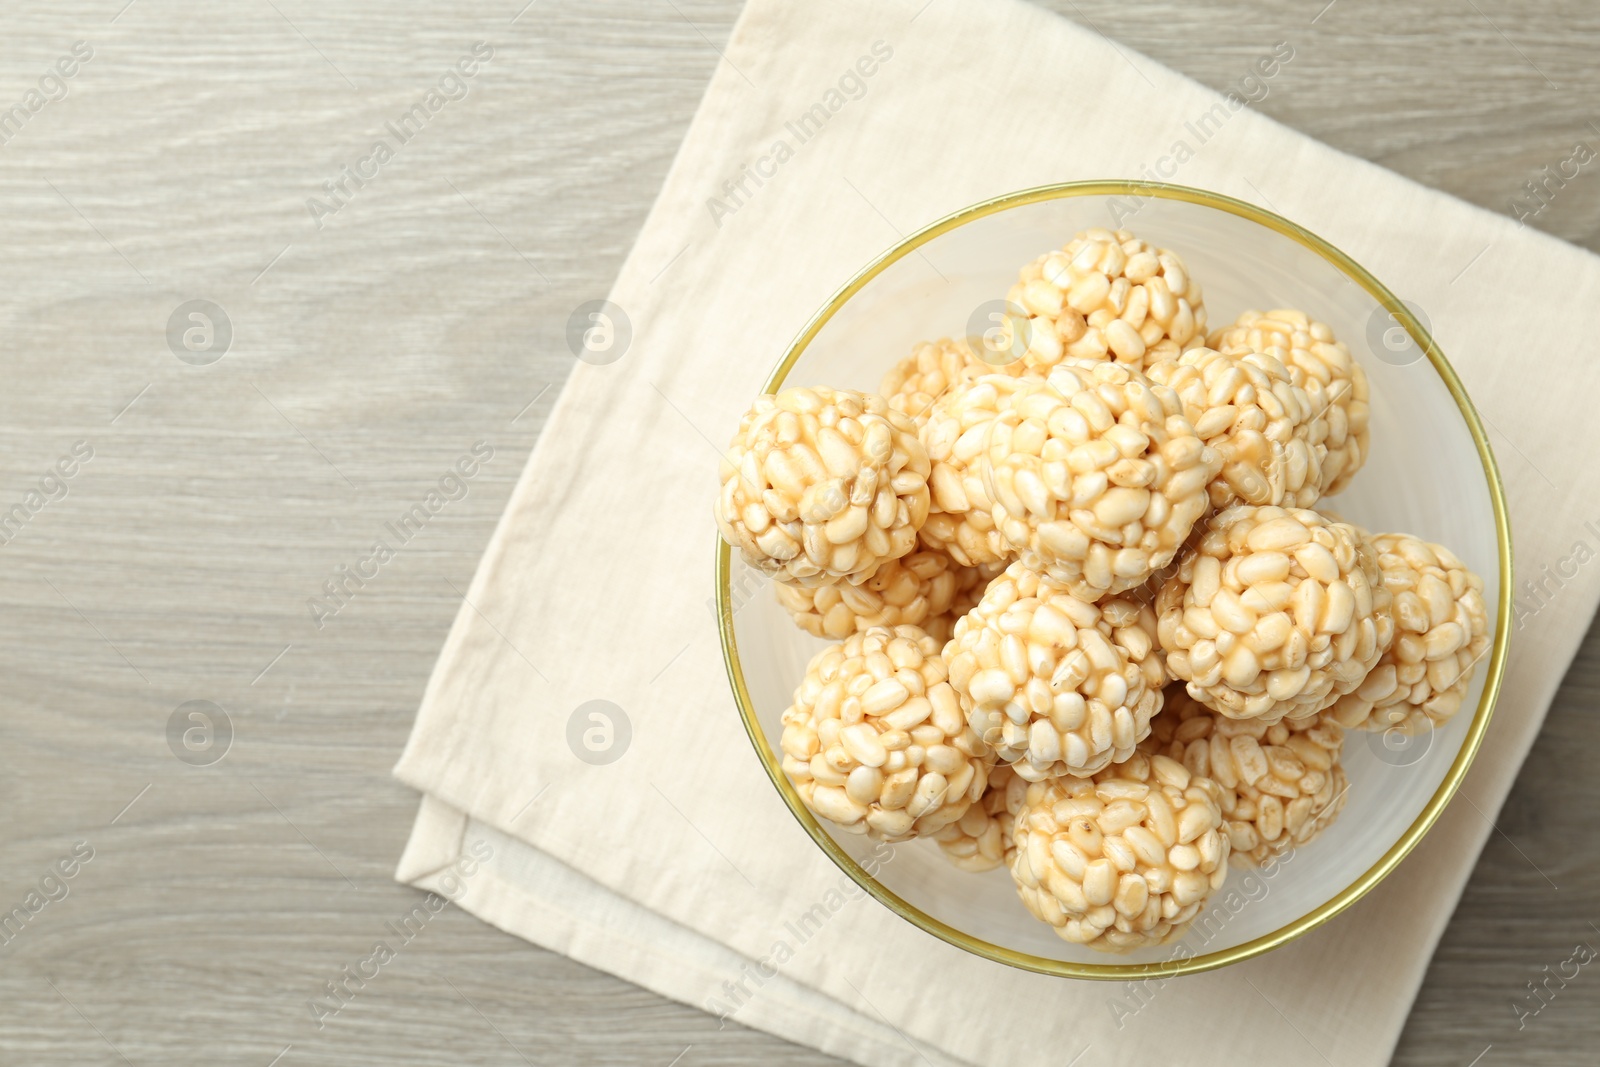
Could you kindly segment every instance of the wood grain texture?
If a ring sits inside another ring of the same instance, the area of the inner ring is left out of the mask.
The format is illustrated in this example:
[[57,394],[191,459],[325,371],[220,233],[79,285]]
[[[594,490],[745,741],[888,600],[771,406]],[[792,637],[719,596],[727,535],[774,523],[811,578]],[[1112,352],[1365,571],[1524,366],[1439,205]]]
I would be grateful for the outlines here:
[[[81,440],[94,454],[0,549],[0,671],[0,910],[9,911],[81,840],[95,854],[0,952],[0,1062],[38,1064],[462,1064],[822,1064],[829,1058],[714,1019],[515,940],[449,908],[321,1031],[305,1006],[417,899],[390,879],[417,800],[388,776],[460,597],[571,362],[563,331],[574,306],[605,294],[657,191],[738,11],[735,2],[640,0],[457,0],[441,4],[26,0],[0,13],[0,109],[20,100],[81,39],[95,55],[0,150],[0,513],[20,501]],[[1233,86],[1263,47],[1287,39],[1297,53],[1259,108],[1293,127],[1490,209],[1505,211],[1523,182],[1600,137],[1600,9],[1572,0],[1126,3],[1055,0],[1049,6],[1213,87]],[[1587,967],[1522,1023],[1511,1006],[1582,942],[1600,947],[1600,844],[1596,832],[1600,637],[1591,632],[1442,943],[1395,1059],[1405,1065],[1590,1063],[1600,1030],[1600,974]],[[481,440],[495,457],[338,615],[317,628],[305,604]],[[451,102],[319,228],[305,204],[482,39],[496,48],[463,99]],[[222,705],[235,733],[227,758],[209,767],[180,763],[167,742],[169,719],[190,699]],[[180,362],[166,339],[170,315],[192,298],[220,304],[234,330],[227,358],[205,367]],[[1600,249],[1600,181],[1587,166],[1532,224]]]

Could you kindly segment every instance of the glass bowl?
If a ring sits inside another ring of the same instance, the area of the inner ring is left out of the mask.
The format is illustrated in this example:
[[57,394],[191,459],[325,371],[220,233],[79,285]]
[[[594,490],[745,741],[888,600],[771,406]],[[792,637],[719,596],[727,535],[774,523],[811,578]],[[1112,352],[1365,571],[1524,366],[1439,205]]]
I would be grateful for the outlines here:
[[1009,965],[1066,977],[1120,979],[1193,973],[1235,963],[1271,950],[1333,918],[1389,874],[1429,830],[1462,781],[1488,726],[1506,660],[1511,596],[1509,525],[1499,475],[1481,422],[1456,375],[1427,332],[1418,310],[1401,302],[1360,265],[1314,234],[1268,211],[1212,192],[1154,183],[1104,181],[1058,184],[1009,194],[966,208],[906,238],[846,283],[802,330],[764,386],[767,393],[791,385],[825,385],[875,392],[884,372],[921,340],[980,333],[993,324],[1020,266],[1089,227],[1123,228],[1181,255],[1201,285],[1212,329],[1250,308],[1296,307],[1329,324],[1364,366],[1371,384],[1371,455],[1349,488],[1324,505],[1375,532],[1402,531],[1445,544],[1483,578],[1494,639],[1459,713],[1446,726],[1417,738],[1351,730],[1343,758],[1351,785],[1344,813],[1323,835],[1266,871],[1234,870],[1185,935],[1167,944],[1115,956],[1064,941],[1024,909],[1004,868],[977,875],[955,869],[930,841],[906,841],[870,875],[860,862],[877,844],[813,817],[779,768],[780,721],[810,657],[826,644],[796,628],[761,576],[718,542],[715,579],[720,633],[732,689],[755,752],[790,810],[821,849],[872,896],[914,925],[963,949]]

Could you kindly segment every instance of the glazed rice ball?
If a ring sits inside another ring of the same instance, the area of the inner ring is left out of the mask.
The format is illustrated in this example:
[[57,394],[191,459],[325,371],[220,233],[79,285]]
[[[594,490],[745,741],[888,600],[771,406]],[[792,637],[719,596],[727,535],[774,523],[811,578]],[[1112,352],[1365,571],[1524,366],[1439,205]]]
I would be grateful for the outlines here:
[[1114,363],[1070,360],[1053,369],[1046,382],[1023,382],[1010,391],[988,431],[986,449],[977,465],[998,534],[1025,562],[1065,584],[1076,597],[1091,601],[1141,585],[1171,560],[1209,506],[1208,485],[1221,469],[1221,457],[1201,440],[1182,413],[1181,401],[1171,389],[1151,383],[1144,375]]
[[1328,496],[1342,491],[1365,462],[1370,448],[1368,379],[1346,345],[1336,340],[1330,327],[1297,310],[1279,309],[1266,312],[1245,311],[1232,326],[1221,328],[1211,335],[1210,347],[1227,353],[1252,352],[1273,356],[1291,370],[1304,376],[1298,383],[1304,387],[1323,425],[1319,442],[1322,492]]
[[1176,253],[1154,247],[1125,230],[1090,229],[1074,237],[1063,249],[1044,254],[1023,268],[1006,301],[1027,314],[1020,326],[1027,336],[1007,339],[1006,346],[1026,347],[1024,360],[1030,366],[1047,370],[1067,359],[1112,360],[1137,371],[1162,358],[1176,358],[1181,351],[1204,342],[1206,315],[1200,288]]
[[714,511],[724,539],[739,550],[747,563],[769,576],[798,585],[821,585],[843,580],[858,583],[871,576],[882,563],[911,553],[929,509],[929,460],[912,421],[875,395],[819,387],[790,389],[759,397],[744,417],[721,465],[722,487]]
[[1415,734],[1444,724],[1459,711],[1478,662],[1490,648],[1488,613],[1481,580],[1445,547],[1406,535],[1390,533],[1371,538],[1385,587],[1393,597],[1394,642],[1356,691],[1341,697],[1326,714],[1344,727]]
[[782,767],[809,810],[848,831],[891,841],[931,835],[960,818],[985,791],[992,755],[965,722],[956,694],[949,684],[937,641],[915,626],[872,627],[816,654],[782,719]]
[[990,772],[986,792],[961,818],[932,835],[946,859],[959,869],[972,873],[979,873],[1010,864],[1014,856],[1015,845],[1013,835],[1015,815],[1020,808],[1029,783],[1017,776],[1006,765],[996,765]]
[[938,398],[920,432],[931,464],[929,484],[931,495],[929,514],[919,533],[924,546],[945,552],[963,566],[976,566],[1004,561],[1014,554],[996,529],[989,498],[975,464],[985,449],[988,432],[1007,398],[1029,381],[1041,381],[1037,375],[1021,376],[990,374],[956,384]]
[[1222,828],[1221,787],[1167,756],[1138,754],[1090,778],[1065,777],[1031,784],[1014,822],[1015,854],[1009,870],[1025,907],[1067,941],[1114,953],[1164,943],[1179,933],[1198,913],[1208,895],[1225,882],[1230,843]]
[[879,390],[893,408],[910,417],[919,428],[926,423],[935,401],[952,388],[987,374],[1018,376],[1025,370],[1021,361],[1004,364],[992,364],[984,359],[982,352],[966,339],[945,338],[920,344],[885,375]]
[[1371,546],[1355,527],[1331,521],[1313,510],[1241,505],[1214,515],[1203,533],[1185,550],[1176,573],[1164,581],[1157,598],[1158,636],[1171,675],[1186,682],[1189,695],[1228,718],[1304,719],[1360,686],[1393,639],[1392,601]]
[[1326,435],[1325,422],[1303,387],[1275,357],[1254,352],[1222,353],[1201,346],[1185,351],[1176,361],[1161,361],[1146,371],[1151,380],[1175,390],[1197,435],[1222,458],[1222,472],[1207,486],[1212,507],[1222,509],[1237,503],[1310,507],[1321,497],[1321,450],[1316,447]]
[[959,696],[970,729],[1024,780],[1037,781],[1065,774],[1086,776],[1131,756],[1159,707],[1161,688],[1167,677],[1155,644],[1155,615],[1150,607],[1130,598],[1111,598],[1095,603],[1082,600],[1049,577],[1017,561],[989,584],[977,606],[956,622],[954,635],[943,651],[951,685]]
[[808,587],[775,582],[776,597],[802,629],[814,636],[838,640],[873,627],[919,626],[941,642],[950,638],[955,620],[975,606],[986,583],[1000,571],[994,563],[982,568],[961,566],[943,552],[923,549],[896,560],[887,561],[859,585],[840,583]]
[[1152,723],[1152,733],[1140,750],[1178,760],[1193,774],[1210,778],[1221,787],[1221,807],[1235,865],[1259,866],[1290,848],[1309,843],[1335,820],[1345,805],[1348,783],[1341,761],[1344,731],[1324,715],[1305,721],[1284,720],[1270,725],[1260,719],[1236,720],[1217,714],[1191,698],[1179,684],[1168,688],[1163,709]]

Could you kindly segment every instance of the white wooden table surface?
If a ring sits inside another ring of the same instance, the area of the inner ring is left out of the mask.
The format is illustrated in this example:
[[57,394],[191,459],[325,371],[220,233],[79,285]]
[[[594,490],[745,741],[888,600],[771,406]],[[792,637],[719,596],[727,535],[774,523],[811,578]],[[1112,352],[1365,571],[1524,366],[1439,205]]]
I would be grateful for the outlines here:
[[[460,595],[570,365],[563,329],[574,306],[604,294],[650,205],[737,14],[732,0],[500,0],[403,3],[291,0],[10,0],[0,11],[0,110],[0,201],[0,799],[0,913],[38,905],[0,939],[0,1062],[7,1064],[620,1064],[820,1064],[828,1058],[716,1020],[520,942],[449,908],[320,1032],[306,1006],[417,899],[390,878],[417,800],[388,776]],[[1217,0],[1147,3],[1053,0],[1050,6],[1216,88],[1231,86],[1262,46],[1290,39],[1298,54],[1259,107],[1287,124],[1493,210],[1508,211],[1523,182],[1600,142],[1600,9],[1578,0]],[[1600,851],[1596,831],[1600,641],[1591,633],[1435,958],[1395,1062],[1410,1065],[1593,1063],[1600,1030],[1600,972],[1585,967],[1520,1022],[1512,1006],[1583,943],[1600,945]],[[495,457],[338,615],[318,629],[306,604],[480,439]],[[419,132],[373,172],[370,145],[480,41],[494,50]],[[1600,168],[1589,162],[1531,223],[1600,249]],[[183,747],[189,700],[221,706],[233,735],[223,761]],[[183,336],[195,300],[212,302],[214,331]],[[340,209],[313,219],[309,197]]]

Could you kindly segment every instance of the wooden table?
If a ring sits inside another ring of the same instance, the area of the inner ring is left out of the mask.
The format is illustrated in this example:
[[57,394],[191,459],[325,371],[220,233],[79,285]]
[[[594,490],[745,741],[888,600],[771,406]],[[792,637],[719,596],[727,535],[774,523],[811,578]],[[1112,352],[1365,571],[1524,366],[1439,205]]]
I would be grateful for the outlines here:
[[[569,366],[563,327],[576,304],[604,294],[643,219],[712,70],[738,5],[720,0],[539,1],[462,0],[441,4],[27,0],[0,13],[0,108],[41,95],[19,129],[0,126],[0,511],[22,503],[0,546],[4,710],[0,717],[0,903],[7,912],[43,881],[51,899],[0,950],[0,1063],[212,1064],[823,1063],[827,1057],[716,1020],[516,940],[449,908],[323,1031],[306,1006],[416,900],[390,877],[417,803],[389,774],[461,594]],[[1290,40],[1298,54],[1259,107],[1284,123],[1493,210],[1506,211],[1524,181],[1600,139],[1600,10],[1576,0],[1371,0],[1163,3],[1058,0],[1050,6],[1218,89],[1234,83],[1263,46]],[[1396,1061],[1410,1065],[1593,1063],[1600,976],[1586,969],[1520,1030],[1511,1005],[1600,913],[1596,702],[1600,645],[1591,633],[1434,960]],[[319,628],[307,604],[480,438],[496,451],[467,489]],[[347,179],[385,122],[419,99],[479,39],[496,49],[465,89],[365,182]],[[1600,182],[1591,163],[1531,223],[1600,249]]]

